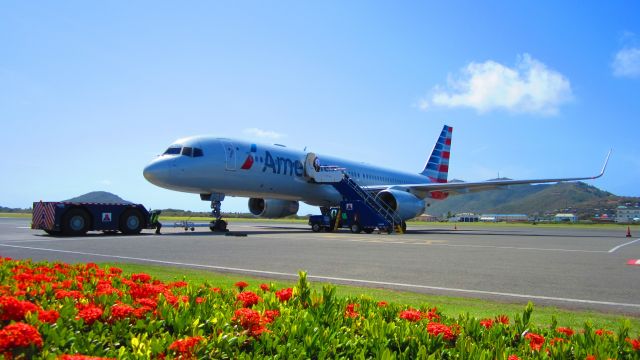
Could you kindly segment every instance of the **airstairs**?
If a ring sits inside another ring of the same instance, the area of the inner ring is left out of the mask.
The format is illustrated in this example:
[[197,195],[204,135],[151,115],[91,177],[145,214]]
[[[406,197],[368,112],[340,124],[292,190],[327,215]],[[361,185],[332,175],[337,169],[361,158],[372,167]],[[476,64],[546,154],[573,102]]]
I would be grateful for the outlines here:
[[345,172],[346,169],[335,166],[320,166],[319,171],[315,172],[313,177],[316,183],[324,183],[332,185],[346,200],[353,201],[359,201],[374,214],[383,219],[388,225],[387,231],[403,234],[403,221],[396,211],[378,197],[362,188],[351,178]]

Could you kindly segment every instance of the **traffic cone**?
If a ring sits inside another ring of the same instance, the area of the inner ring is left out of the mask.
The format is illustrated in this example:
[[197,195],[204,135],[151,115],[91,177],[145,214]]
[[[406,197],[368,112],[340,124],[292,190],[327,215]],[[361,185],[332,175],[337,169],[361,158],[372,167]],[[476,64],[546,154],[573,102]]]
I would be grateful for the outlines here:
[[630,230],[630,226],[628,226],[627,231],[626,237],[630,238],[631,237],[632,237]]

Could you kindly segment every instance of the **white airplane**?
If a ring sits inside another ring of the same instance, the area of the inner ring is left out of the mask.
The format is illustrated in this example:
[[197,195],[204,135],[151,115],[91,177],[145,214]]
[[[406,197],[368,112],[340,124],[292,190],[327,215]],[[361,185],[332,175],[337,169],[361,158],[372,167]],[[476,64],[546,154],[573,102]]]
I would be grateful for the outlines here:
[[343,197],[334,187],[322,181],[323,169],[338,167],[365,190],[372,192],[391,207],[404,221],[423,214],[430,202],[444,199],[451,195],[495,189],[511,185],[548,183],[595,179],[603,176],[611,151],[607,156],[601,171],[597,176],[552,179],[498,180],[475,182],[447,182],[448,168],[453,128],[445,125],[423,170],[418,174],[407,173],[343,159],[290,149],[280,144],[269,145],[259,144],[248,141],[202,136],[189,137],[177,140],[163,153],[146,166],[143,173],[145,178],[153,184],[171,190],[199,194],[202,200],[211,202],[212,213],[216,220],[211,222],[211,231],[226,231],[227,224],[220,216],[221,203],[227,195],[249,198],[248,206],[251,213],[259,217],[272,218],[283,217],[297,213],[300,200],[312,206],[319,206],[324,214],[333,206],[338,206]]

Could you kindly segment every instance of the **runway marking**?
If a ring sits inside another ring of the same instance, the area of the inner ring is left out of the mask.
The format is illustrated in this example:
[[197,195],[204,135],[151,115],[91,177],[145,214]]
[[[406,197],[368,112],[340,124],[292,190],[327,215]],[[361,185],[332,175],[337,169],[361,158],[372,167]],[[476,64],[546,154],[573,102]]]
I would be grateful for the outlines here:
[[31,229],[31,227],[29,226],[20,226],[15,228],[19,229]]
[[617,246],[613,248],[608,251],[610,253],[612,253],[621,248],[627,245],[633,244],[634,243],[640,241],[640,239],[636,239],[636,240],[631,241]]
[[376,243],[393,244],[416,245],[438,246],[451,247],[485,248],[499,249],[518,250],[545,251],[568,252],[593,253],[608,253],[604,250],[592,250],[572,249],[550,248],[519,247],[511,246],[480,245],[462,244],[445,244],[446,240],[425,240],[421,242],[419,241],[411,242],[413,241],[389,241],[379,240],[357,239],[339,239],[339,237],[323,237],[328,240],[351,242],[357,242]]
[[[640,308],[640,304],[627,303],[567,298],[512,293],[470,289],[450,288],[445,287],[411,284],[345,278],[326,276],[308,275],[308,279],[313,279],[329,281],[335,281],[358,284],[378,285],[431,290],[445,291],[459,293],[500,296],[506,297],[564,302],[597,305]],[[31,247],[6,244],[0,244],[0,246],[6,247],[40,251],[56,252],[80,255],[101,257],[125,260],[131,260],[154,263],[220,270],[247,273],[259,275],[273,275],[297,278],[298,274],[260,270],[188,263],[124,256],[84,252],[54,249]]]

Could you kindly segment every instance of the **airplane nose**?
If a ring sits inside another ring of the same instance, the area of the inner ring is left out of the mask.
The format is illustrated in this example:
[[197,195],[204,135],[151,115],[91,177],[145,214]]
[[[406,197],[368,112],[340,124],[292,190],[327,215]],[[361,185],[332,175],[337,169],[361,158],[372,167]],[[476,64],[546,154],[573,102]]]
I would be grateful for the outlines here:
[[155,161],[146,166],[143,171],[143,175],[145,179],[153,184],[160,186],[167,183],[170,177],[170,164],[165,161],[159,160],[160,161]]

